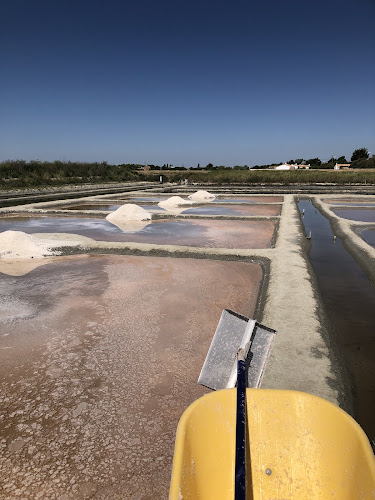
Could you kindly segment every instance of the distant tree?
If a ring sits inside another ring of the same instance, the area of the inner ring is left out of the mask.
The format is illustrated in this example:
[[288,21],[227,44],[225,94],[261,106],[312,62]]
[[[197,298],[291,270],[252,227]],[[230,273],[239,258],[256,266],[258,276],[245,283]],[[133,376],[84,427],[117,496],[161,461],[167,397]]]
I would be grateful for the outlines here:
[[337,159],[337,163],[340,164],[345,164],[349,162],[347,161],[345,156],[341,156]]
[[368,148],[359,148],[354,151],[351,157],[351,162],[355,161],[359,159],[365,159],[369,158]]
[[326,166],[324,167],[327,168],[333,168],[336,162],[336,159],[333,155],[328,161]]
[[200,167],[200,163],[198,163],[197,166],[198,170]]
[[210,169],[214,168],[213,167],[213,164],[212,163],[208,163],[205,168]]
[[304,159],[302,158],[298,158],[300,159],[297,159],[296,158],[295,163],[299,165],[304,163]]
[[322,162],[321,161],[318,157],[314,158],[313,158],[306,160],[307,165],[308,164],[310,164],[311,167],[316,168],[320,166]]
[[357,169],[358,168],[362,168],[371,169],[375,168],[375,159],[374,157],[366,159],[367,158],[361,158],[352,162],[351,164],[351,168]]

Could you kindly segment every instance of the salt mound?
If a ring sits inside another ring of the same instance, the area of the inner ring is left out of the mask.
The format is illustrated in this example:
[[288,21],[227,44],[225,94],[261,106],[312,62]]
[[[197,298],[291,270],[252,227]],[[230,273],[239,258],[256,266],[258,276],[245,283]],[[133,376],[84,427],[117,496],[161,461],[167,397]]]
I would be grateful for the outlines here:
[[165,200],[158,203],[158,206],[167,210],[173,209],[179,206],[184,205],[191,205],[194,203],[191,201],[189,201],[182,198],[178,196],[173,196]]
[[58,252],[52,250],[53,244],[45,242],[33,236],[20,231],[9,231],[11,230],[0,233],[0,259],[17,259],[40,258],[58,254]]
[[120,220],[111,220],[110,223],[116,226],[121,230],[124,232],[129,233],[135,233],[140,231],[150,224],[148,221],[132,221],[124,220],[126,221]]
[[106,216],[106,219],[110,222],[141,221],[146,220],[150,220],[152,217],[150,213],[141,207],[137,205],[133,204],[125,204],[113,212]]
[[198,190],[198,191],[188,196],[188,198],[197,202],[198,201],[203,201],[212,199],[216,198],[216,195],[204,190]]

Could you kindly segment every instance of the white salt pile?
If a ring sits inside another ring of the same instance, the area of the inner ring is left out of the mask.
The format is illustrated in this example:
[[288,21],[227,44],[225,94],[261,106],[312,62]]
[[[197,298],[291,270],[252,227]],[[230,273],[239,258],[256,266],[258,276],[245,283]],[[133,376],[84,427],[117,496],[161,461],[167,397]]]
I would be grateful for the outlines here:
[[[7,231],[0,233],[0,259],[18,259],[41,258],[53,255],[58,255],[61,253],[54,250],[53,242],[47,242],[39,239],[29,234],[19,231]],[[58,246],[64,246],[60,241]]]
[[110,222],[143,221],[148,220],[152,218],[151,214],[149,212],[135,204],[125,204],[113,212],[106,216],[106,219]]
[[109,222],[117,227],[122,231],[126,233],[133,233],[138,232],[146,227],[151,223],[148,221],[134,221],[124,220],[126,221],[118,220],[111,220]]
[[152,216],[149,212],[135,204],[125,204],[117,209],[117,210],[109,214],[106,218],[109,222],[116,226],[124,232],[137,232],[141,230],[148,225],[148,222],[144,222],[152,219]]
[[204,190],[198,190],[198,191],[188,196],[188,198],[195,201],[196,202],[204,201],[208,201],[213,199],[216,198],[216,195]]
[[158,206],[167,210],[175,209],[177,207],[184,205],[191,205],[194,203],[191,201],[189,201],[182,198],[178,196],[173,196],[165,200],[158,203]]

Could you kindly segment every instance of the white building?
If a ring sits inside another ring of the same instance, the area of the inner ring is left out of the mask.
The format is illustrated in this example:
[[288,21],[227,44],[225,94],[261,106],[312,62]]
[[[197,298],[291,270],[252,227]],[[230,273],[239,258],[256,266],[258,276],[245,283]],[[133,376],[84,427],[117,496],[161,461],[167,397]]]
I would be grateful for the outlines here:
[[272,168],[274,169],[272,170],[295,170],[296,167],[293,165],[288,164],[284,163],[286,164],[282,164]]
[[289,164],[285,163],[275,167],[271,167],[271,169],[276,170],[293,170],[304,169],[308,169],[310,168],[310,164],[305,164],[301,165],[295,164]]
[[335,170],[339,170],[343,167],[346,168],[344,167],[349,168],[350,166],[350,164],[340,164],[336,163],[336,165],[334,167]]

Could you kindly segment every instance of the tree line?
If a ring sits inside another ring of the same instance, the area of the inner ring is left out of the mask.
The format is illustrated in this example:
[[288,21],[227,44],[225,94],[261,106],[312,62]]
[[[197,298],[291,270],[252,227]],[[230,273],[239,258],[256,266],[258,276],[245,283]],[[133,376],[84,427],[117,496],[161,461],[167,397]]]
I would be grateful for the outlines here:
[[44,162],[36,160],[29,161],[21,160],[8,160],[0,163],[0,187],[7,188],[30,186],[71,184],[107,182],[118,182],[142,180],[142,175],[138,171],[140,165],[133,164],[111,165],[106,162],[64,162],[60,161],[48,162]]
[[[169,164],[159,165],[149,165],[150,172],[146,172],[143,165],[126,163],[118,165],[112,165],[105,162],[65,162],[61,161],[47,162],[36,160],[29,161],[21,160],[8,160],[0,163],[0,188],[12,188],[69,184],[121,182],[146,180],[150,181],[159,180],[159,175],[155,171],[175,170],[177,174],[186,175],[188,171],[193,172],[206,171],[205,174],[219,172],[217,173],[231,172],[238,175],[243,171],[265,169],[283,162],[271,165],[257,165],[253,167],[246,165],[235,165],[231,167],[222,165],[216,166],[209,162],[204,168],[199,165],[190,168],[180,167],[175,167]],[[359,148],[354,151],[351,157],[350,169],[375,169],[375,160],[374,155],[370,159],[367,148]],[[310,164],[310,169],[333,169],[336,163],[348,163],[344,155],[337,158],[333,157],[325,163],[318,158],[312,158],[305,160],[300,157],[287,163],[300,164]]]
[[[333,169],[336,164],[350,164],[350,168],[375,168],[375,157],[370,158],[369,153],[367,148],[359,148],[353,151],[349,162],[344,155],[337,157],[332,156],[331,158],[326,161],[321,161],[319,157],[307,159],[299,158],[290,160],[285,163],[289,164],[295,164],[300,165],[309,164],[311,169]],[[270,167],[279,165],[284,162],[280,162],[269,165],[257,165],[252,168],[256,169],[265,169]]]

